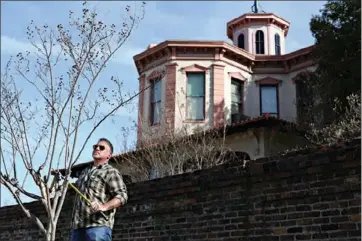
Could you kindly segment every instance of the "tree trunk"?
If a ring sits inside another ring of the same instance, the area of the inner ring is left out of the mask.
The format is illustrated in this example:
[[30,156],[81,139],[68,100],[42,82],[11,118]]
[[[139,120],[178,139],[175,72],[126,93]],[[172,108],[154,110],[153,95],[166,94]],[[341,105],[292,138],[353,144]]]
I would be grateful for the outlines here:
[[50,233],[47,233],[46,236],[46,241],[55,241],[55,237],[54,239],[51,231]]
[[55,223],[51,221],[49,222],[51,222],[48,227],[48,229],[46,235],[46,241],[55,241],[56,239],[56,223]]

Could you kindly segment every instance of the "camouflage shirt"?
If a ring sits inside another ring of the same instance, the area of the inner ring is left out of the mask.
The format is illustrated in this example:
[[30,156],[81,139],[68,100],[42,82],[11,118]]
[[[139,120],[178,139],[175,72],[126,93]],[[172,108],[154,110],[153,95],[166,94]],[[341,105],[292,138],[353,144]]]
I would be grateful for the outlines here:
[[[105,165],[96,166],[90,165],[82,171],[75,185],[91,202],[96,201],[99,203],[104,204],[114,198],[119,198],[123,206],[127,201],[128,197],[127,193],[127,189],[122,177],[118,170],[113,167],[109,164],[103,164]],[[72,227],[74,229],[79,228],[99,226],[106,226],[113,228],[116,209],[110,210],[103,212],[108,218],[108,222],[99,212],[94,212],[84,199],[80,195],[76,194],[73,210]]]

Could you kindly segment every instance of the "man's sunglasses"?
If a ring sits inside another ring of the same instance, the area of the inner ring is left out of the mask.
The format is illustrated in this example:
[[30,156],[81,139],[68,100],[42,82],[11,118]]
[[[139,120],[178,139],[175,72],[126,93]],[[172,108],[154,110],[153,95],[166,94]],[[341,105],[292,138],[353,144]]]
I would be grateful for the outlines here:
[[93,150],[95,150],[97,149],[98,146],[100,151],[101,149],[101,151],[105,150],[105,146],[101,145],[93,145]]

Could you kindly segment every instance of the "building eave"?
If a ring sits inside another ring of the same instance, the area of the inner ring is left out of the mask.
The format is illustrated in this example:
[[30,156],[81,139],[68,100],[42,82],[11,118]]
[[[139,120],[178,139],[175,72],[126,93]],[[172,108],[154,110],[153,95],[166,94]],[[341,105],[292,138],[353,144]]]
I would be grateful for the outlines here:
[[260,23],[261,19],[262,20],[268,24],[275,24],[281,26],[284,32],[284,36],[287,36],[289,30],[290,22],[272,13],[248,13],[240,16],[228,22],[226,26],[227,33],[226,33],[229,39],[233,40],[233,29],[238,26],[241,26],[255,23],[256,22]]
[[[228,53],[240,57],[246,61],[253,64],[257,62],[259,63],[264,62],[286,62],[294,59],[300,57],[298,56],[307,55],[311,53],[315,46],[316,45],[309,46],[299,50],[287,54],[276,56],[278,55],[255,55],[250,53],[245,50],[223,41],[208,41],[186,40],[167,40],[134,56],[133,58],[135,63],[137,67],[138,73],[141,74],[144,72],[140,66],[142,66],[141,62],[148,59],[152,59],[151,57],[158,54],[160,55],[168,53],[167,62],[175,60],[180,60],[184,58],[180,57],[177,57],[175,53],[176,48],[191,48],[198,49],[202,48],[213,49],[213,51],[221,53]],[[212,60],[211,56],[209,59]]]
[[264,18],[273,17],[277,19],[283,23],[289,25],[290,25],[290,22],[281,17],[278,16],[272,13],[247,13],[233,19],[227,23],[227,27],[228,26],[235,24],[240,21],[248,17],[249,18],[257,19],[260,18]]

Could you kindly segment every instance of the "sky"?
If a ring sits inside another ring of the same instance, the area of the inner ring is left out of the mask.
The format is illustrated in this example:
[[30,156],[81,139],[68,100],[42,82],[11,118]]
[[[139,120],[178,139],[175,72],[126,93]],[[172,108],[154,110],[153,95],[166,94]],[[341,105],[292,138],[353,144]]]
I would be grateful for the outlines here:
[[[141,23],[133,32],[128,40],[111,61],[102,77],[105,79],[112,75],[117,76],[123,81],[125,91],[134,92],[138,91],[138,74],[133,60],[133,56],[145,50],[149,44],[155,44],[168,40],[216,40],[231,43],[226,34],[226,23],[231,20],[245,13],[250,12],[253,1],[150,1],[146,3],[145,16]],[[51,28],[67,21],[69,9],[76,13],[82,8],[82,1],[1,1],[1,71],[4,67],[4,63],[11,57],[32,47],[27,40],[26,28],[32,19],[37,24],[43,24],[47,23]],[[318,14],[326,1],[259,1],[259,9],[276,14],[290,22],[290,29],[286,41],[286,52],[288,53],[313,44],[314,40],[309,28],[309,22],[312,16]],[[137,117],[137,99],[128,106],[117,112],[117,117],[110,121],[105,122],[91,137],[81,157],[81,162],[89,161],[91,157],[91,146],[101,137],[107,137],[112,141],[115,147],[115,153],[123,151],[125,141],[129,147],[136,142],[136,130],[129,131],[124,139],[122,128],[131,128]],[[124,8],[128,3],[132,8],[136,3],[129,1],[109,1],[95,2],[91,1],[91,6],[96,8],[101,19],[108,23],[120,24]],[[6,189],[1,186],[1,206],[14,204],[14,200]],[[29,190],[35,191],[34,186],[30,182],[25,185]],[[25,98],[31,99],[32,95],[25,92]],[[81,133],[80,139],[85,138],[86,133]],[[18,171],[24,172],[23,168]],[[41,157],[42,152],[37,156]],[[24,199],[26,203],[29,199]]]

